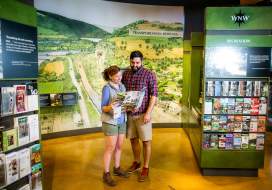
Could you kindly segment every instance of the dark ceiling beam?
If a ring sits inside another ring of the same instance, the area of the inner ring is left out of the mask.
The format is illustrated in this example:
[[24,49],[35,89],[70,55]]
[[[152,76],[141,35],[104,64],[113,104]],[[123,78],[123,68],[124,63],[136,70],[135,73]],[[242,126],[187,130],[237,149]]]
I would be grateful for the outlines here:
[[18,0],[18,1],[29,5],[34,6],[34,0]]
[[[157,5],[176,6],[190,6],[188,7],[197,6],[203,7],[212,6],[226,6],[245,5],[257,5],[261,6],[266,5],[270,6],[272,5],[272,1],[270,0],[107,0],[105,1],[110,1],[128,3],[142,4],[153,5]],[[34,6],[34,0],[17,0],[20,2]]]
[[203,7],[210,6],[231,6],[238,5],[240,4],[240,0],[106,0],[109,1],[119,2],[126,3],[145,4],[148,5],[158,5],[175,6],[199,6]]

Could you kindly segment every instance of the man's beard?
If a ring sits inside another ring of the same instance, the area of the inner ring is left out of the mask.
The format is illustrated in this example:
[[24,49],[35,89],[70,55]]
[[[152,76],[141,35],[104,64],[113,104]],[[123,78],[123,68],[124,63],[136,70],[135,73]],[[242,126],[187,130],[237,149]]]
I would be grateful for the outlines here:
[[137,67],[132,66],[131,68],[133,72],[134,73],[135,73],[140,70],[143,66],[138,67],[136,66]]

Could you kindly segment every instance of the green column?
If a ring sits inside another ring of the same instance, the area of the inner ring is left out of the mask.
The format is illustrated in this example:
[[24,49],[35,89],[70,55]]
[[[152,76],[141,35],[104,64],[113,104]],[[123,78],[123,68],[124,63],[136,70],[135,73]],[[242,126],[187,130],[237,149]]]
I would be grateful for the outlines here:
[[192,32],[191,37],[192,52],[191,53],[191,83],[190,98],[191,106],[194,107],[200,111],[201,110],[201,106],[199,101],[202,89],[203,67],[203,33],[197,32]]
[[182,104],[188,107],[190,107],[190,98],[191,78],[191,41],[189,40],[184,40],[183,43],[184,47],[183,52],[183,81],[182,98]]

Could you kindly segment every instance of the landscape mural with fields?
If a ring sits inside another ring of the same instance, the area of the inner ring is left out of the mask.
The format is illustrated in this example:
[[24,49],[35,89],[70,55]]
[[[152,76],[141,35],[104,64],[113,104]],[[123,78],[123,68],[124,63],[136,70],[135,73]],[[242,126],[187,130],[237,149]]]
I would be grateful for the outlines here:
[[177,22],[169,23],[158,21],[152,21],[145,19],[137,20],[121,27],[115,28],[112,33],[92,24],[77,20],[72,19],[56,14],[43,11],[38,11],[38,37],[39,59],[39,90],[40,94],[47,94],[76,92],[78,95],[78,103],[74,106],[66,106],[41,108],[41,112],[42,134],[46,133],[91,127],[96,127],[101,126],[100,118],[101,108],[100,110],[102,88],[105,83],[101,74],[105,68],[111,65],[118,65],[125,70],[129,65],[129,56],[131,51],[136,50],[142,51],[144,55],[144,67],[148,68],[156,73],[159,93],[158,102],[154,110],[152,117],[154,123],[181,123],[181,111],[182,107],[181,103],[183,80],[182,72],[183,64],[183,42],[182,44],[183,22]]

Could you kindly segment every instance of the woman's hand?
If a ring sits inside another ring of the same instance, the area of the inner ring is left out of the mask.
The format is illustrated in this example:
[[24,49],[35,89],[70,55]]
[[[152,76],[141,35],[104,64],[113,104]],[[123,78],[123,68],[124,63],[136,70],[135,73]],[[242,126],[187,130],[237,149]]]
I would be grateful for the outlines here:
[[108,105],[112,108],[110,109],[113,110],[113,108],[118,106],[119,104],[119,102],[117,101],[115,101],[110,104]]
[[114,108],[115,107],[118,105],[118,102],[113,102],[108,105],[103,107],[102,110],[102,111],[107,113],[108,112],[112,111]]

